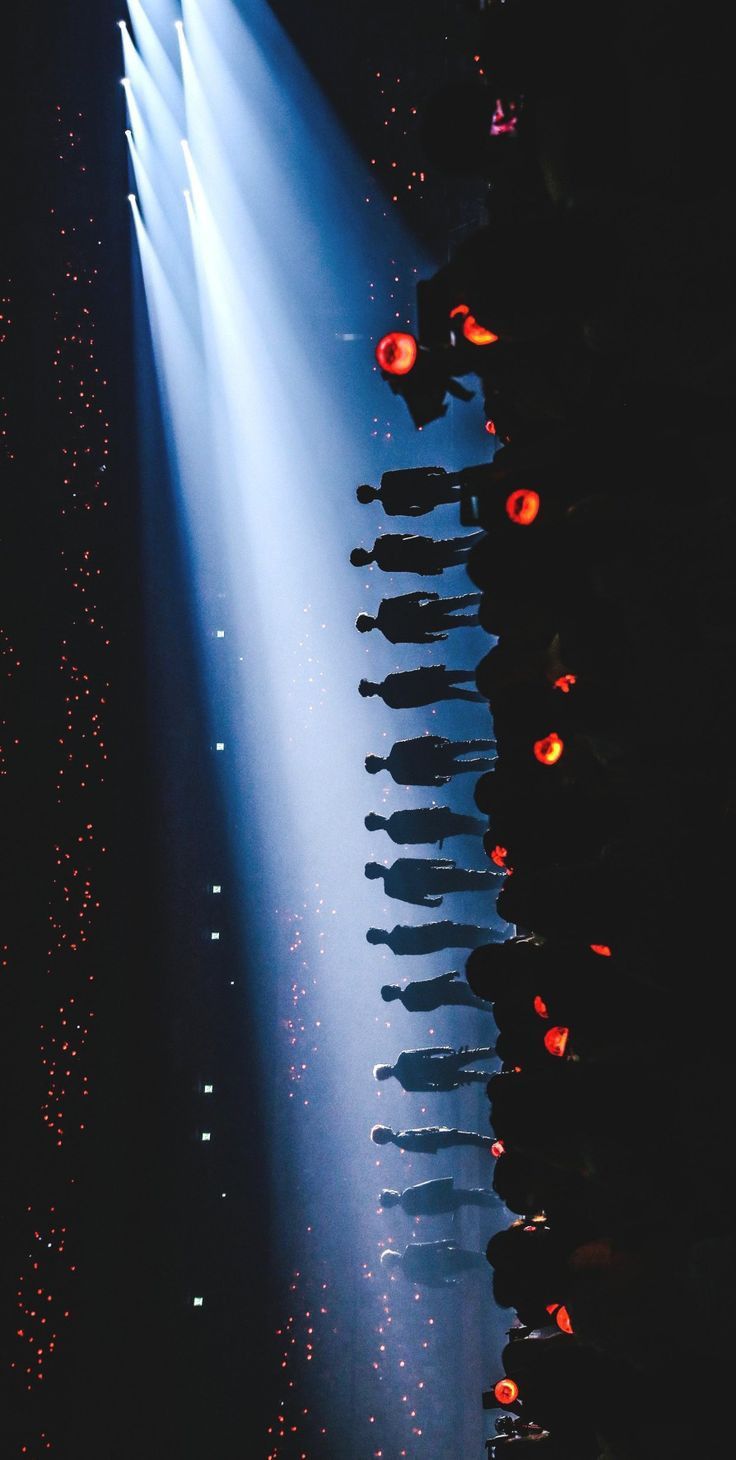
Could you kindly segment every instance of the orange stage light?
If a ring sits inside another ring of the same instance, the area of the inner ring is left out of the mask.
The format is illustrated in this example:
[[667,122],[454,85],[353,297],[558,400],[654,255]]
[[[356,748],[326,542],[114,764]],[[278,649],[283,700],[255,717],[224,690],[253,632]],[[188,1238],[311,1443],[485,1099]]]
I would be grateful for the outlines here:
[[569,1028],[565,1026],[553,1026],[545,1033],[544,1040],[544,1046],[550,1054],[556,1057],[562,1057],[565,1053],[569,1037]]
[[539,763],[552,766],[558,762],[563,752],[564,743],[555,732],[551,733],[534,743],[534,754]]
[[518,488],[509,494],[505,504],[506,512],[511,521],[519,525],[531,525],[538,515],[540,507],[540,499],[539,494],[532,490]]
[[518,1386],[514,1380],[506,1377],[497,1382],[494,1387],[494,1394],[498,1402],[503,1405],[510,1405],[516,1400],[519,1394],[519,1390]]
[[410,372],[416,362],[418,351],[417,341],[411,334],[399,332],[393,332],[384,336],[376,346],[375,357],[380,368],[387,373],[397,375],[404,375]]

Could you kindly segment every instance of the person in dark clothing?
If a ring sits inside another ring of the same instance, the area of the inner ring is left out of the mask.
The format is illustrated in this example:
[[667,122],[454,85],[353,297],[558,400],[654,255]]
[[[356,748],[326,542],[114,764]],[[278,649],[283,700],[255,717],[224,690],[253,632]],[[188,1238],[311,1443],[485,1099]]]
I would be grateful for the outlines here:
[[385,1189],[380,1193],[379,1202],[383,1208],[392,1208],[400,1206],[409,1217],[440,1215],[457,1211],[463,1204],[486,1208],[501,1206],[501,1201],[497,1194],[491,1189],[454,1187],[454,1177],[448,1176],[415,1184],[406,1188],[402,1192],[392,1189]]
[[386,944],[396,955],[406,955],[432,953],[446,948],[461,947],[473,948],[485,943],[502,941],[503,934],[482,926],[456,923],[450,920],[443,920],[418,925],[395,925],[391,931],[371,927],[366,934],[367,941],[375,945]]
[[475,670],[451,669],[444,665],[434,665],[390,674],[378,684],[365,679],[359,682],[358,691],[363,697],[380,696],[386,705],[394,709],[420,707],[443,700],[460,699],[487,703],[484,695],[476,688],[461,688],[462,684],[475,680]]
[[388,516],[413,516],[424,515],[440,505],[460,502],[460,485],[441,467],[418,467],[385,472],[381,475],[380,489],[364,484],[358,487],[356,493],[358,499],[363,505],[378,500]]
[[386,1247],[381,1254],[381,1265],[390,1271],[398,1271],[412,1283],[438,1287],[455,1286],[459,1276],[468,1271],[485,1271],[485,1259],[483,1254],[460,1247],[452,1238],[433,1242],[408,1243],[402,1253]]
[[416,1153],[435,1154],[439,1151],[457,1146],[475,1146],[490,1152],[495,1139],[490,1135],[439,1126],[416,1128],[395,1132],[389,1127],[380,1124],[374,1126],[371,1131],[371,1139],[378,1145],[393,1144],[403,1150]]
[[387,534],[379,536],[370,550],[358,547],[351,552],[350,560],[354,567],[363,567],[375,563],[380,570],[389,573],[409,572],[422,576],[436,576],[453,567],[465,563],[473,548],[485,535],[483,531],[476,531],[468,534],[446,539],[436,539],[415,534]]
[[[407,643],[426,644],[446,640],[450,629],[460,627],[473,627],[479,624],[478,607],[483,597],[479,591],[441,598],[437,592],[419,591],[416,592],[383,599],[375,616],[363,613],[356,620],[356,627],[362,634],[377,628],[391,644]],[[460,613],[465,608],[475,610],[469,613]]]
[[433,908],[442,905],[444,894],[456,892],[493,892],[503,885],[506,873],[488,869],[477,870],[457,867],[453,860],[441,858],[398,858],[389,868],[375,862],[366,863],[365,874],[371,880],[382,879],[387,896],[416,905]]
[[[455,812],[450,807],[427,807],[393,812],[388,818],[375,813],[369,813],[365,818],[365,827],[370,831],[385,830],[394,843],[401,845],[435,843],[441,848],[446,838],[461,835],[483,836],[486,832],[487,823],[480,818]],[[462,742],[467,745],[473,742]],[[460,769],[466,768],[461,764]],[[488,742],[474,742],[483,744]]]
[[[453,775],[474,771],[483,772],[495,764],[495,756],[473,755],[473,752],[495,750],[495,739],[477,739],[462,741],[453,741],[444,736],[426,735],[395,742],[387,757],[368,755],[365,760],[366,770],[373,775],[383,769],[387,770],[397,784],[440,786],[448,783]],[[468,755],[473,756],[469,761],[460,758]]]
[[399,1000],[409,1012],[431,1012],[441,1006],[465,1006],[491,1012],[491,1004],[473,992],[464,980],[459,980],[459,972],[454,970],[433,978],[410,982],[403,989],[394,985],[384,985],[381,989],[381,996],[386,1003]]
[[488,1072],[466,1068],[474,1060],[496,1059],[495,1048],[489,1047],[472,1049],[464,1047],[456,1051],[450,1047],[430,1047],[423,1049],[403,1051],[393,1065],[383,1064],[376,1065],[373,1072],[376,1080],[383,1081],[394,1076],[405,1091],[415,1093],[455,1090],[466,1084],[487,1083]]

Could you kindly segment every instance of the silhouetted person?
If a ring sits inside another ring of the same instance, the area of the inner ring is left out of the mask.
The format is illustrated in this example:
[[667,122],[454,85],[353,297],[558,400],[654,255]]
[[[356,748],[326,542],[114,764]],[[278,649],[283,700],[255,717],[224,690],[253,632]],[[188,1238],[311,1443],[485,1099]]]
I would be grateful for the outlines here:
[[485,535],[483,531],[476,531],[468,534],[446,539],[436,539],[415,534],[387,534],[378,536],[370,550],[358,547],[351,552],[350,559],[353,566],[362,567],[373,563],[386,573],[410,572],[422,576],[436,576],[453,567],[465,563],[472,549]]
[[[426,644],[447,640],[450,628],[477,626],[479,622],[478,609],[483,594],[478,591],[453,596],[441,597],[435,592],[417,591],[382,600],[374,617],[363,612],[356,620],[356,627],[362,634],[377,628],[391,644],[407,643]],[[472,609],[472,612],[462,613],[462,609]]]
[[391,931],[371,927],[366,933],[367,941],[376,945],[385,944],[397,955],[406,955],[432,953],[446,948],[465,947],[473,948],[485,943],[502,941],[503,935],[488,928],[475,925],[456,923],[450,920],[443,920],[417,925],[395,925]]
[[456,1050],[450,1047],[431,1047],[422,1049],[403,1051],[393,1065],[377,1064],[373,1072],[376,1079],[382,1082],[394,1076],[405,1091],[417,1093],[455,1090],[466,1084],[487,1083],[488,1072],[466,1068],[474,1059],[481,1060],[496,1059],[495,1049],[491,1047],[471,1049],[466,1047]]
[[454,970],[433,978],[410,982],[403,989],[394,985],[384,985],[381,989],[381,996],[385,1002],[400,1001],[409,1012],[431,1012],[442,1006],[465,1006],[491,1012],[491,1004],[473,992],[464,980],[460,979],[458,970]]
[[[425,735],[395,742],[387,756],[367,755],[364,768],[372,775],[385,768],[397,784],[438,786],[447,784],[453,776],[465,772],[482,772],[489,769],[495,764],[496,756],[478,755],[473,752],[495,750],[495,739],[477,739],[457,741],[438,735]],[[471,755],[469,761],[462,758]]]
[[485,1208],[501,1206],[500,1197],[491,1189],[454,1187],[454,1177],[448,1176],[419,1183],[405,1188],[402,1192],[392,1189],[384,1189],[379,1196],[379,1204],[386,1209],[400,1206],[409,1217],[439,1215],[456,1212],[463,1204]]
[[[435,843],[441,848],[446,838],[462,835],[485,836],[488,822],[476,817],[455,812],[450,807],[430,807],[395,811],[387,818],[375,813],[369,813],[365,818],[365,826],[370,831],[385,830],[394,843],[401,845],[428,843]],[[464,769],[465,765],[461,763],[459,769]]]
[[416,905],[432,908],[442,905],[444,894],[456,892],[496,892],[505,882],[505,874],[499,871],[458,868],[453,860],[441,858],[398,858],[389,868],[372,861],[365,865],[365,876],[373,880],[382,879],[387,896]]
[[475,682],[475,671],[464,669],[450,669],[444,665],[436,665],[390,674],[379,684],[364,679],[359,682],[358,690],[363,697],[380,696],[386,705],[394,709],[420,707],[443,700],[461,699],[487,703],[484,695],[476,688],[461,688],[462,683]]
[[390,1272],[399,1271],[410,1283],[438,1287],[454,1286],[461,1275],[468,1271],[487,1271],[484,1256],[475,1251],[460,1247],[452,1238],[435,1241],[407,1244],[403,1253],[387,1247],[381,1254],[381,1266]]
[[364,484],[358,487],[356,493],[358,499],[363,505],[378,500],[388,516],[413,516],[424,515],[440,505],[460,502],[461,490],[459,484],[441,467],[418,467],[384,472],[381,477],[381,486],[377,488]]
[[394,1144],[401,1149],[416,1153],[436,1154],[440,1150],[448,1149],[457,1146],[474,1146],[490,1151],[494,1141],[493,1136],[441,1126],[414,1128],[396,1132],[389,1127],[378,1124],[371,1129],[371,1139],[378,1145]]

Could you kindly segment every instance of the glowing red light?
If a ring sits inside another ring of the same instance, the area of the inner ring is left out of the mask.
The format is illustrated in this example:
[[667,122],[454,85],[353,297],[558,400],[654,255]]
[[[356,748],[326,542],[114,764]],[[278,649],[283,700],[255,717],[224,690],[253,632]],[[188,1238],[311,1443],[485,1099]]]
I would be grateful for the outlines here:
[[497,429],[494,421],[490,419],[485,422],[485,431],[490,435],[497,435]]
[[416,362],[418,350],[417,342],[411,334],[399,332],[392,332],[383,337],[376,346],[375,355],[379,367],[385,372],[396,375],[403,375],[409,373]]
[[600,956],[611,957],[611,948],[607,945],[595,944],[590,944],[591,951],[592,951]]
[[544,1040],[545,1047],[550,1054],[556,1057],[562,1057],[566,1049],[569,1037],[569,1028],[565,1026],[553,1026],[545,1033]]
[[511,521],[520,525],[529,525],[534,522],[539,512],[540,504],[539,494],[532,490],[519,488],[513,491],[508,497],[505,505],[507,514]]
[[500,1157],[501,1155],[505,1153],[505,1146],[503,1140],[495,1140],[491,1147],[491,1154],[496,1158]]
[[[499,337],[494,333],[478,323],[474,316],[470,314],[468,306],[461,302],[450,311],[450,318],[463,317],[463,335],[469,342],[479,346],[489,345],[497,341]],[[492,430],[495,434],[495,426]]]
[[549,1019],[549,1014],[547,1006],[542,997],[538,995],[534,997],[533,1004],[534,1011],[541,1019]]
[[574,1331],[568,1311],[564,1305],[558,1308],[555,1317],[555,1321],[559,1329],[563,1332],[572,1335]]
[[564,674],[555,681],[553,687],[560,690],[564,693],[569,693],[571,688],[576,682],[576,676],[573,674]]
[[512,1379],[505,1377],[497,1382],[494,1387],[494,1395],[499,1404],[506,1405],[510,1405],[518,1398],[519,1390],[517,1383]]
[[564,744],[562,740],[555,732],[551,733],[534,743],[534,755],[541,764],[552,766],[558,762],[563,752]]
[[485,346],[498,342],[498,335],[479,324],[473,316],[469,315],[465,318],[463,325],[463,336],[471,343],[477,346]]
[[496,865],[507,871],[505,860],[508,854],[507,848],[497,844],[490,853],[490,858]]

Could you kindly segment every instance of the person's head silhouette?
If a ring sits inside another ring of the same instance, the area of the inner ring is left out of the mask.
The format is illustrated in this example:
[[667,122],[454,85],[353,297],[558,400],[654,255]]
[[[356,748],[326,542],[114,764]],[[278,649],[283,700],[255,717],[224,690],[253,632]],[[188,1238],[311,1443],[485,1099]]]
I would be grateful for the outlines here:
[[[364,819],[364,826],[370,831],[374,831],[383,828],[386,824],[385,818],[375,813],[368,813]],[[368,761],[378,761],[382,758],[375,756],[368,756],[366,759],[366,769],[373,773],[379,769],[379,766],[368,765]]]
[[383,1145],[391,1142],[393,1138],[393,1133],[390,1127],[380,1124],[376,1124],[371,1131],[371,1139],[375,1144]]
[[384,874],[386,868],[375,862],[369,862],[365,864],[364,872],[367,878],[374,880],[381,878]]
[[373,559],[372,554],[362,547],[357,547],[350,552],[350,561],[353,566],[366,566],[372,563]]
[[375,928],[368,928],[366,936],[368,942],[375,945],[388,943],[390,934],[386,930]]
[[373,1069],[373,1073],[375,1078],[380,1081],[384,1081],[391,1077],[393,1073],[393,1066],[386,1064],[376,1064]]
[[381,996],[385,1002],[392,1002],[401,997],[401,990],[399,986],[384,985],[381,989]]
[[[373,754],[370,754],[365,757],[365,769],[371,774],[376,774],[384,767],[385,763],[383,758]],[[368,829],[378,829],[378,826],[368,826],[368,816],[364,821]],[[379,817],[377,820],[379,825],[383,825],[383,819]]]
[[399,1268],[401,1266],[402,1258],[401,1253],[393,1249],[387,1248],[382,1251],[380,1259],[382,1266],[387,1269],[392,1270]]
[[375,695],[379,693],[379,687],[377,684],[366,679],[363,679],[359,682],[358,689],[362,697],[367,697]]
[[380,1193],[379,1200],[380,1205],[385,1208],[397,1206],[400,1202],[401,1194],[399,1191],[392,1189],[385,1189]]
[[379,498],[379,494],[378,490],[367,484],[360,484],[356,490],[356,496],[359,502],[363,504],[367,504]]
[[365,613],[361,613],[356,619],[355,626],[360,633],[367,633],[376,627],[376,619]]

